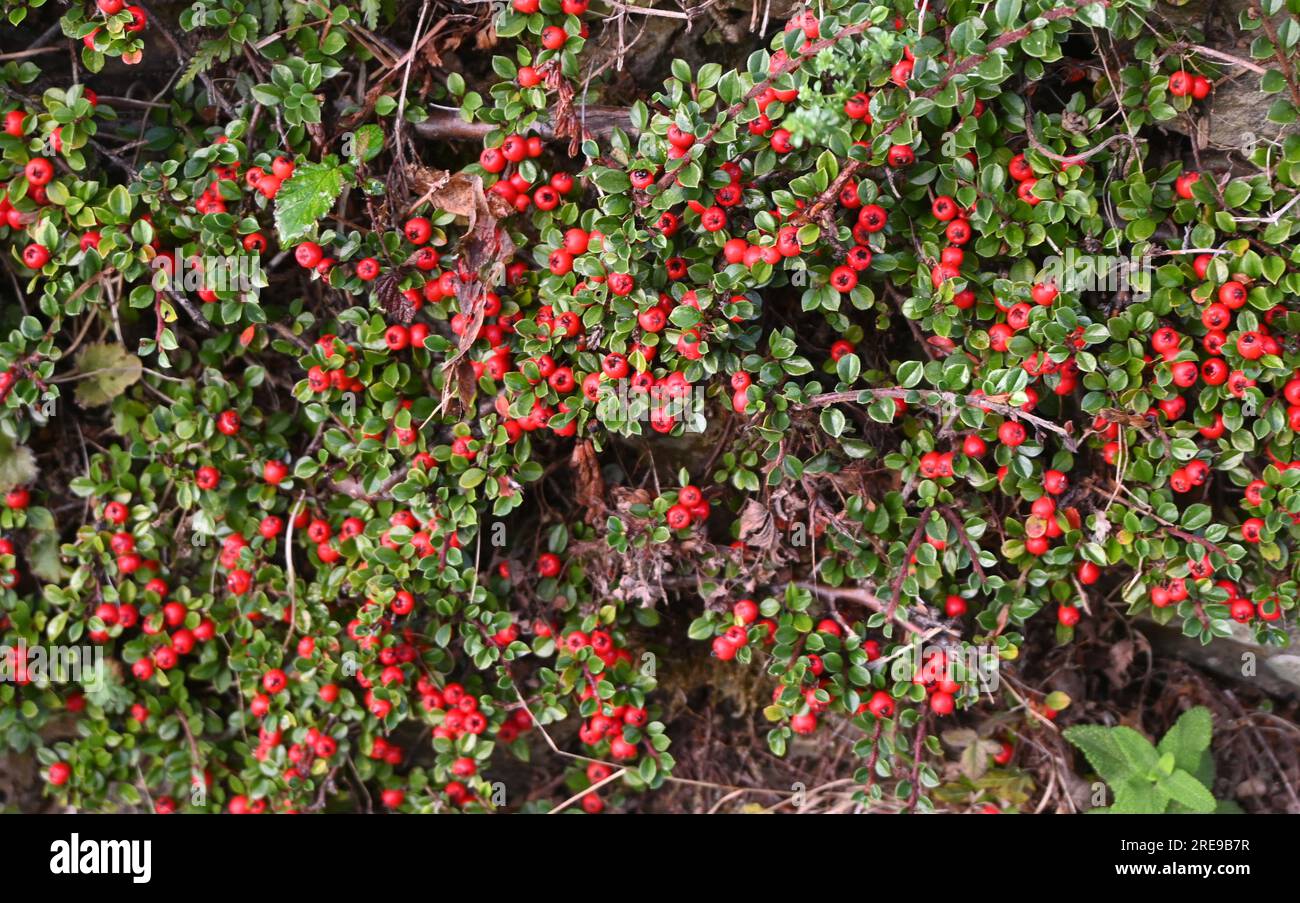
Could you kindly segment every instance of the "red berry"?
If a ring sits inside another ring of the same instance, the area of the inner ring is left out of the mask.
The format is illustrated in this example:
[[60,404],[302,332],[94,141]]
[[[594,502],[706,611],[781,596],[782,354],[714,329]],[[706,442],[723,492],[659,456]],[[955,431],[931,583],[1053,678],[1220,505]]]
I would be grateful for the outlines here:
[[24,173],[29,184],[34,187],[41,187],[46,185],[52,180],[54,169],[50,161],[44,158],[38,157],[29,161],[24,168]]
[[38,270],[44,267],[50,259],[50,252],[44,247],[35,243],[26,246],[23,251],[22,258],[25,266],[33,270]]
[[416,217],[407,221],[403,228],[403,232],[407,240],[417,245],[423,245],[429,241],[432,235],[432,226],[429,220],[423,217]]
[[791,729],[794,733],[802,735],[808,735],[814,733],[817,727],[817,718],[815,714],[811,712],[795,715],[791,720]]
[[549,26],[543,29],[541,36],[542,45],[545,49],[552,50],[557,50],[563,47],[567,41],[568,36],[564,29],[558,26]]
[[1019,446],[1025,441],[1026,435],[1024,427],[1016,421],[1006,421],[998,428],[998,439],[1002,444],[1013,448]]
[[553,578],[559,575],[561,568],[561,561],[555,554],[547,552],[539,556],[537,568],[539,575],[545,578]]
[[322,247],[314,242],[308,241],[298,245],[295,251],[295,260],[301,267],[309,269],[315,267],[321,262],[323,255]]
[[929,705],[931,709],[936,715],[945,716],[952,713],[955,709],[955,701],[953,696],[946,692],[939,691],[934,693],[930,696]]
[[234,436],[240,431],[241,421],[239,414],[233,410],[225,410],[217,417],[217,428],[223,434],[229,436]]
[[1092,585],[1098,580],[1101,574],[1101,569],[1095,564],[1089,561],[1082,561],[1079,566],[1076,573],[1081,583],[1085,585]]

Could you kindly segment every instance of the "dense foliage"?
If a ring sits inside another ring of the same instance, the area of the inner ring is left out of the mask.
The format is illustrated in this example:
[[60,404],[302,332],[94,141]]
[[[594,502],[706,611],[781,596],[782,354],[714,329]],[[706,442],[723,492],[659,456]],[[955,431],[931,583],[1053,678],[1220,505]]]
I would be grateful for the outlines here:
[[[1153,0],[817,2],[750,40],[741,65],[673,63],[659,88],[618,106],[617,64],[593,65],[588,48],[637,9],[548,0],[450,10],[436,2],[203,0],[165,12],[108,0],[64,10],[47,53],[0,38],[0,242],[9,274],[0,315],[1,628],[12,679],[0,684],[0,736],[13,751],[36,750],[51,794],[77,808],[236,811],[632,808],[677,777],[658,685],[696,644],[709,644],[717,670],[762,670],[766,743],[777,756],[814,731],[853,731],[858,802],[885,808],[931,808],[944,750],[935,731],[977,709],[1005,713],[960,754],[978,771],[1013,760],[1012,734],[1048,731],[1070,698],[1016,678],[1030,630],[1066,644],[1106,607],[1172,624],[1208,644],[1239,620],[1263,643],[1281,644],[1295,605],[1300,394],[1294,201],[1300,184],[1300,137],[1260,140],[1228,162],[1202,169],[1192,132],[1223,78],[1257,80],[1272,123],[1296,117],[1297,2],[1259,0],[1239,17],[1251,59],[1207,52]],[[102,681],[33,680],[22,657],[40,647],[86,644],[104,651]],[[26,0],[5,0],[12,35],[40,33],[57,14]],[[542,786],[529,770],[569,753],[563,780]]]

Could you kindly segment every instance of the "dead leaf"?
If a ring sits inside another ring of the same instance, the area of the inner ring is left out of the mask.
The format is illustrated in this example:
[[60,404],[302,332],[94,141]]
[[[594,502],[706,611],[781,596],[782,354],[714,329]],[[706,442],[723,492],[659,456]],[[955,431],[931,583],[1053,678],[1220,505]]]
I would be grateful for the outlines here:
[[955,728],[943,731],[940,735],[943,742],[948,745],[958,748],[963,748],[975,742],[980,739],[978,734],[975,730],[968,728]]
[[978,741],[970,744],[962,750],[959,761],[962,773],[971,780],[979,780],[988,769],[990,757],[984,745],[985,741]]
[[14,442],[0,433],[0,492],[6,492],[13,488],[31,483],[37,478],[38,469],[34,453],[27,447]]
[[575,476],[575,498],[579,505],[585,510],[588,523],[596,524],[605,511],[604,493],[605,487],[592,441],[586,440],[575,444],[570,460]]
[[777,531],[771,512],[757,500],[750,498],[741,512],[738,538],[748,546],[760,549],[771,549],[778,541]]
[[376,291],[378,299],[390,322],[394,321],[403,325],[409,325],[414,318],[416,311],[415,306],[398,287],[399,281],[399,274],[387,273],[378,280]]
[[1135,647],[1133,641],[1129,639],[1124,639],[1112,644],[1109,648],[1108,656],[1109,662],[1106,673],[1112,684],[1116,686],[1123,686],[1127,684],[1127,672],[1135,657]]
[[631,489],[620,486],[615,486],[610,489],[610,494],[614,501],[615,510],[626,515],[635,505],[650,505],[654,498],[648,490],[641,488]]
[[[471,216],[474,209],[472,193],[467,193],[465,197],[458,201],[454,195],[449,193],[435,201],[434,197],[451,183],[452,175],[449,171],[434,169],[417,163],[408,165],[405,170],[405,178],[412,191],[419,195],[419,199],[409,209],[414,209],[427,201],[433,201],[435,206],[463,216]],[[467,183],[469,177],[465,176],[464,182]],[[472,191],[466,187],[465,192]]]
[[437,414],[459,417],[471,410],[477,391],[477,385],[471,361],[463,359],[454,360],[445,365],[446,378],[437,410]]

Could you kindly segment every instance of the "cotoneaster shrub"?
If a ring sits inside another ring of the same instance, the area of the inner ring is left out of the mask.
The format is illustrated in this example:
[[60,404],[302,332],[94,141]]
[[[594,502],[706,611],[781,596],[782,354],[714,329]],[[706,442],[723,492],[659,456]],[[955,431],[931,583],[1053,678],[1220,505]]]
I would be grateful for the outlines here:
[[[630,807],[675,778],[657,682],[699,641],[726,667],[766,672],[769,748],[851,721],[863,804],[931,807],[942,720],[1003,708],[1032,732],[1070,701],[1012,679],[1028,631],[1051,630],[1060,644],[1109,603],[1211,642],[1240,620],[1264,643],[1282,643],[1294,607],[1300,394],[1294,204],[1300,138],[1264,141],[1227,164],[1202,169],[1187,140],[1222,78],[1257,78],[1275,123],[1295,119],[1294,13],[1278,0],[1242,13],[1252,61],[1207,55],[1150,0],[822,3],[799,8],[736,69],[675,61],[663,86],[625,108],[599,104],[612,72],[588,69],[588,41],[609,26],[581,0],[523,0],[473,25],[480,66],[443,68],[431,39],[438,4],[199,2],[163,23],[137,5],[73,4],[54,40],[82,42],[77,70],[38,54],[0,67],[3,247],[11,277],[0,348],[3,642],[12,648],[93,643],[104,651],[107,678],[93,687],[31,679],[14,651],[0,694],[0,735],[13,751],[36,750],[51,794],[77,808],[247,812],[371,808],[411,811]],[[180,70],[132,100],[105,66],[140,65],[159,26]],[[566,785],[533,796],[526,764],[554,754],[572,752]],[[998,735],[976,744],[980,758],[1006,765],[1016,751]],[[1002,689],[981,694],[971,669],[1001,664]],[[1097,271],[1061,275],[1049,266],[1070,251]],[[248,276],[241,284],[214,281],[213,260]],[[44,12],[7,3],[11,23]]]

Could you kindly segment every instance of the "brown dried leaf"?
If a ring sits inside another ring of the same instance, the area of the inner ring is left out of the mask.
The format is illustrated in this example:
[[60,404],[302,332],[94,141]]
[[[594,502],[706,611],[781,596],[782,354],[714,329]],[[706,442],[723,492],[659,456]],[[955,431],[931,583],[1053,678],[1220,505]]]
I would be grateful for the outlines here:
[[458,364],[456,370],[456,379],[457,397],[464,411],[470,411],[477,393],[477,385],[472,364],[466,360],[461,360]]
[[738,538],[748,546],[761,549],[770,549],[778,543],[777,529],[770,511],[757,500],[750,498],[741,513]]
[[423,192],[427,200],[435,207],[459,216],[468,218],[471,230],[481,207],[476,196],[476,189],[481,193],[481,182],[475,177],[458,173],[453,175],[446,172],[428,171],[434,175],[427,188],[420,186],[415,189]]
[[654,498],[648,490],[641,488],[631,489],[620,486],[613,486],[610,491],[616,510],[623,514],[629,511],[636,505],[650,505]]
[[456,288],[456,294],[459,304],[460,312],[469,316],[469,322],[458,339],[458,352],[448,362],[448,366],[461,358],[476,341],[483,322],[486,295],[482,283],[476,280],[471,282],[459,281]]
[[[441,68],[444,63],[437,47],[438,41],[433,39],[448,26],[448,21],[444,18],[434,23],[422,39],[419,54],[427,65],[432,68]],[[458,44],[460,39],[452,38],[451,40]],[[444,43],[448,42],[444,38]]]
[[569,151],[570,156],[576,155],[580,147],[582,131],[579,119],[573,108],[574,91],[568,79],[563,76],[558,67],[553,65],[543,69],[544,80],[549,93],[554,99],[550,115],[553,128],[553,133],[556,138],[570,138]]
[[1129,639],[1123,639],[1111,645],[1108,654],[1109,664],[1106,673],[1113,686],[1124,686],[1127,682],[1126,676],[1135,656],[1135,647],[1133,641]]
[[585,510],[587,522],[594,524],[598,522],[606,509],[604,498],[605,486],[593,445],[589,439],[575,444],[570,461],[574,474],[576,502]]
[[505,261],[512,257],[515,249],[508,233],[499,226],[498,219],[511,211],[502,198],[494,193],[490,199],[484,192],[481,178],[461,173],[454,174],[414,164],[407,168],[406,179],[419,198],[411,207],[412,211],[426,202],[468,221],[466,231],[458,246],[462,279],[456,288],[460,311],[471,318],[458,343],[458,352],[443,366],[449,368],[462,358],[476,339],[483,320],[484,285],[499,285]]
[[390,322],[395,321],[403,325],[409,325],[414,318],[416,311],[415,306],[398,287],[399,283],[399,274],[387,273],[378,281],[376,290],[378,299]]
[[450,361],[443,366],[447,375],[437,410],[438,415],[461,417],[471,410],[477,391],[477,383],[474,376],[473,367],[469,360],[462,359]]

